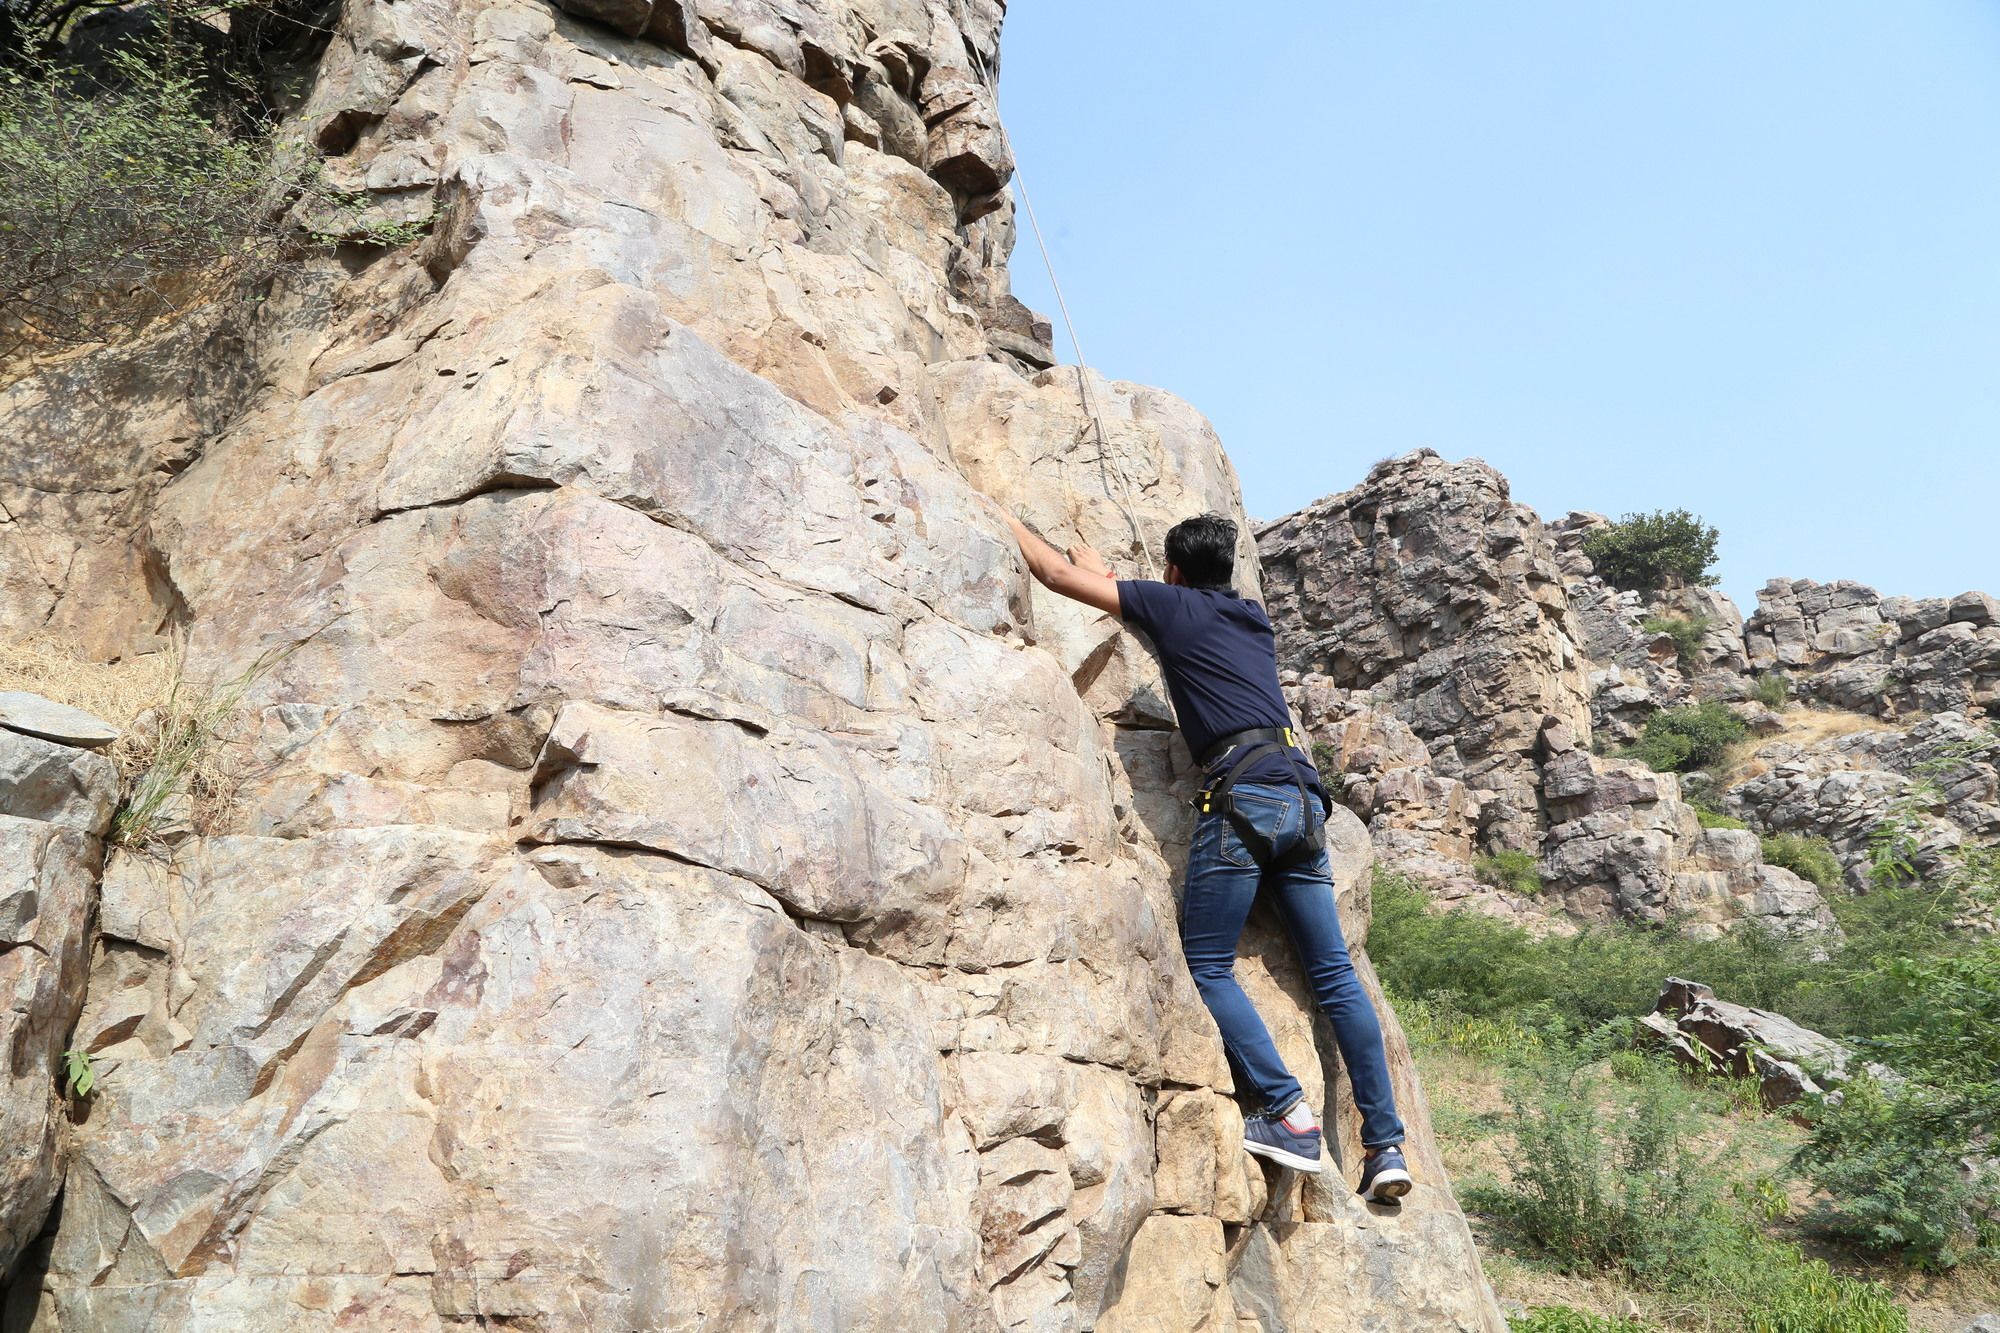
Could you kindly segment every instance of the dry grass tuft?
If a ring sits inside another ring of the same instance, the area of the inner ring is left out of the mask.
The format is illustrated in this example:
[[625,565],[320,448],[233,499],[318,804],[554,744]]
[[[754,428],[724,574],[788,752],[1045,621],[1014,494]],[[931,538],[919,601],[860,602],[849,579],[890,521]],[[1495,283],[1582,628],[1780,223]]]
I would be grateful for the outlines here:
[[0,690],[25,690],[90,713],[122,731],[121,738],[107,751],[124,775],[132,775],[144,767],[142,739],[134,734],[137,720],[166,701],[181,670],[178,647],[118,662],[94,662],[78,654],[66,643],[51,636],[34,636],[15,643],[0,643]]
[[1808,747],[1826,740],[1867,731],[1906,731],[1910,724],[1868,714],[1794,706],[1781,714],[1784,729],[1771,736],[1746,739],[1729,747],[1720,766],[1719,785],[1726,790],[1763,775],[1770,767],[1761,756],[1770,747],[1781,744]]
[[241,777],[236,761],[241,699],[284,654],[266,654],[237,676],[214,686],[195,683],[186,675],[184,644],[177,640],[166,651],[118,663],[93,663],[54,639],[38,638],[0,648],[0,689],[24,689],[92,713],[122,730],[109,752],[121,775],[121,801],[109,835],[114,843],[134,847],[152,847],[177,830],[214,828],[233,799]]

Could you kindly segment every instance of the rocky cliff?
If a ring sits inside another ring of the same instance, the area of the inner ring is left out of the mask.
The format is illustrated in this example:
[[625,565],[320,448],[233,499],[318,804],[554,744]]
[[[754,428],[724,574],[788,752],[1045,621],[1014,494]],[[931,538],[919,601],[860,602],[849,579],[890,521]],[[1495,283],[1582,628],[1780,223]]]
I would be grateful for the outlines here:
[[[1821,888],[1764,859],[1760,834],[1823,837],[1845,873],[1839,889],[1865,890],[1872,843],[1891,831],[1920,869],[1936,870],[1949,852],[2000,842],[2000,736],[1992,729],[2000,691],[2000,604],[1978,592],[1947,599],[1888,598],[1860,584],[1772,580],[1747,621],[1725,595],[1696,585],[1643,593],[1615,589],[1593,569],[1585,539],[1608,520],[1578,512],[1550,525],[1512,499],[1505,479],[1478,459],[1454,463],[1426,449],[1378,464],[1359,486],[1263,526],[1258,535],[1266,585],[1295,704],[1326,746],[1323,757],[1381,857],[1447,902],[1558,930],[1589,920],[1678,921],[1709,932],[1748,923],[1808,935],[1835,928]],[[1752,737],[1721,773],[1663,774],[1617,754],[1654,714],[1707,701],[1733,710]],[[1492,857],[1513,854],[1532,868],[1535,891],[1493,870]],[[1745,828],[1696,813],[1695,797]],[[1677,623],[1688,632],[1685,647],[1662,627]]]
[[[283,1328],[1305,1330],[1500,1330],[1392,1014],[1389,1044],[1423,1185],[1401,1210],[1362,1208],[1347,1187],[1359,1154],[1332,1047],[1271,924],[1254,922],[1243,972],[1310,1093],[1328,1091],[1336,1169],[1311,1183],[1251,1165],[1218,1041],[1178,958],[1174,894],[1190,777],[1152,663],[1110,624],[1031,588],[985,495],[1127,562],[1186,511],[1241,511],[1229,462],[1199,414],[1154,389],[1097,383],[1104,433],[1087,430],[1074,371],[1048,369],[1047,328],[1007,294],[1011,167],[992,98],[1002,7],[996,0],[694,0],[348,0],[296,126],[382,217],[428,223],[425,240],[383,256],[348,250],[289,278],[255,312],[220,307],[130,346],[72,358],[0,390],[0,624],[113,660],[185,634],[189,689],[240,693],[236,790],[102,862],[107,779],[98,757],[14,734],[0,750],[0,789],[15,856],[0,864],[0,979],[14,996],[0,1239],[9,1329]],[[1465,785],[1533,767],[1541,697],[1458,753]],[[1345,814],[1333,825],[1345,908],[1357,937],[1368,915],[1369,835]],[[65,1044],[95,1055],[99,1091],[60,1116],[53,1063]],[[1581,709],[1581,664],[1565,662],[1564,697]]]

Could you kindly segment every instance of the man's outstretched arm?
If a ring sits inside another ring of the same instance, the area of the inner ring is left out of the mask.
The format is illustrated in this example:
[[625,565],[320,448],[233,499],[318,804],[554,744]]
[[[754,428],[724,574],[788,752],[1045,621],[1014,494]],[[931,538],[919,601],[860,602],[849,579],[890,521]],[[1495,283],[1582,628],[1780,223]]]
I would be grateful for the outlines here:
[[1117,581],[1098,553],[1086,545],[1072,547],[1067,558],[1009,512],[1006,517],[1031,572],[1037,580],[1052,591],[1118,617],[1122,614]]

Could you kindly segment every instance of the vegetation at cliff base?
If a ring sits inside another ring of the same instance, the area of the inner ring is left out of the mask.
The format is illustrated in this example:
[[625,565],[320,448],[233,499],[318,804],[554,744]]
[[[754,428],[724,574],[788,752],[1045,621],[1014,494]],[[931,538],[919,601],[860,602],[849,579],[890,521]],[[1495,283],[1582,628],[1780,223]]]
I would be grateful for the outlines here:
[[1628,591],[1656,591],[1673,585],[1711,585],[1715,580],[1713,569],[1718,553],[1719,531],[1684,509],[1627,515],[1621,520],[1591,532],[1584,538],[1583,549],[1598,575],[1617,588]]
[[[1976,1272],[2000,1260],[2000,1169],[1991,1147],[2000,1128],[2000,942],[1955,927],[1971,905],[2000,895],[2000,857],[1972,850],[1947,872],[1879,882],[1867,896],[1831,896],[1843,933],[1835,940],[1786,938],[1748,925],[1707,940],[1673,929],[1610,923],[1543,937],[1487,916],[1436,909],[1423,889],[1396,873],[1377,873],[1369,949],[1420,1058],[1511,1087],[1506,1109],[1470,1117],[1454,1109],[1445,1079],[1441,1134],[1490,1139],[1505,1170],[1490,1178],[1464,1171],[1462,1196],[1513,1262],[1638,1293],[1651,1328],[1767,1333],[1886,1333],[1909,1326],[1892,1293],[1875,1279],[1899,1272]],[[1801,1103],[1792,1122],[1763,1113],[1753,1085],[1689,1074],[1644,1044],[1637,1024],[1670,974],[1704,980],[1725,999],[1784,1014],[1850,1045],[1858,1060],[1894,1070],[1894,1079],[1855,1078],[1837,1098]],[[1553,1306],[1516,1321],[1517,1329],[1594,1329],[1597,1316]],[[1868,1257],[1864,1275],[1841,1272],[1840,1254]],[[1800,1244],[1826,1246],[1809,1259]],[[1798,839],[1808,858],[1821,846]]]

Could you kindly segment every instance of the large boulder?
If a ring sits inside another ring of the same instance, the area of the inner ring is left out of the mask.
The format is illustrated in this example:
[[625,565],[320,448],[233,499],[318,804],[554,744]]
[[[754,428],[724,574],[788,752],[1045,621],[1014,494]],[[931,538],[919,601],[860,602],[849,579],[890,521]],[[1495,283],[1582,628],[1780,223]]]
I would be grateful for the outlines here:
[[[1196,768],[1173,733],[1157,666],[1138,640],[1029,582],[995,504],[1144,573],[1171,521],[1207,508],[1242,515],[1234,475],[1209,424],[1164,392],[1032,368],[1043,326],[1007,295],[1008,158],[994,109],[999,0],[939,6],[900,0],[478,0],[463,6],[348,0],[297,127],[329,154],[328,178],[385,215],[429,219],[425,240],[368,262],[321,262],[258,308],[234,361],[251,387],[201,415],[166,411],[203,349],[163,337],[158,381],[89,428],[64,395],[111,353],[0,390],[0,481],[71,501],[19,508],[35,557],[0,569],[1,623],[101,624],[100,657],[129,651],[164,622],[186,629],[189,689],[242,679],[238,798],[154,863],[119,855],[104,872],[97,951],[60,989],[102,1077],[90,1117],[73,1127],[61,1217],[19,1266],[11,1307],[42,1330],[431,1327],[1079,1330],[1297,1326],[1335,1307],[1352,1328],[1502,1330],[1436,1150],[1406,1044],[1382,1003],[1420,1187],[1398,1214],[1356,1207],[1357,1119],[1281,929],[1260,915],[1245,937],[1242,975],[1330,1128],[1330,1170],[1311,1185],[1246,1158],[1229,1065],[1178,953],[1175,892]],[[1335,871],[1353,939],[1365,940],[1372,847],[1358,819],[1333,819]],[[15,784],[51,811],[93,808],[38,762]]]
[[[1710,986],[1678,978],[1668,978],[1652,1012],[1641,1020],[1645,1030],[1684,1062],[1703,1072],[1758,1079],[1762,1103],[1771,1110],[1837,1089],[1864,1066],[1846,1046],[1780,1015],[1717,999]],[[1892,1081],[1895,1076],[1880,1065],[1868,1064],[1865,1071],[1878,1078]]]

